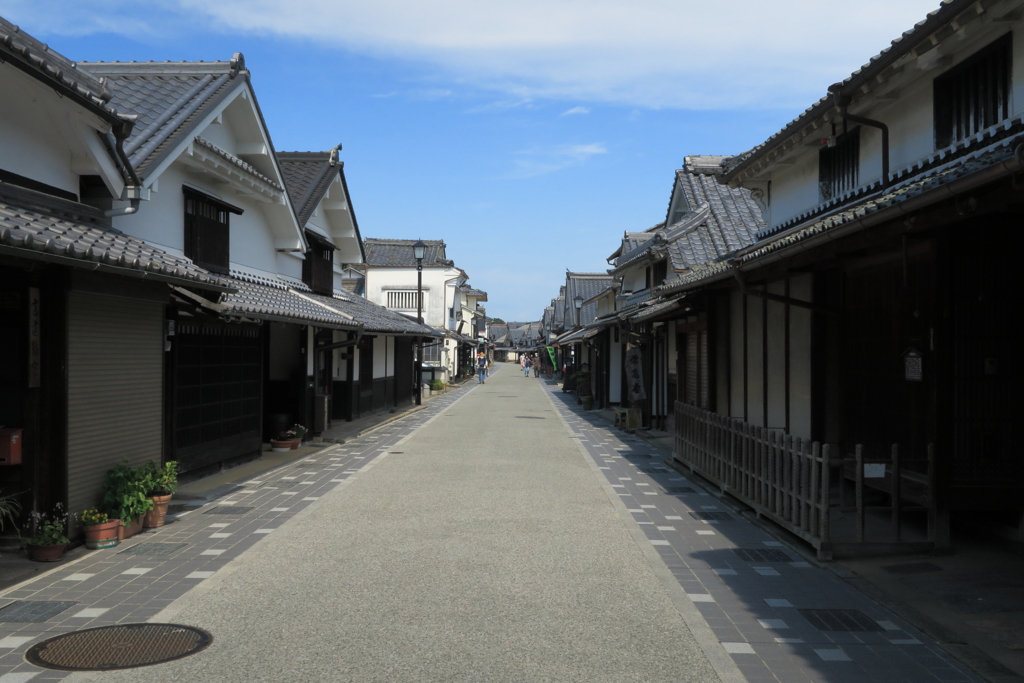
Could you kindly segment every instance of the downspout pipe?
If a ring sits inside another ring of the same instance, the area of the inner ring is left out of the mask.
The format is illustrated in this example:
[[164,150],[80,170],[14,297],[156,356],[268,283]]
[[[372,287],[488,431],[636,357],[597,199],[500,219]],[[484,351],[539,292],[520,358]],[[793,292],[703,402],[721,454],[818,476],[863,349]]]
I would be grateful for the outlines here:
[[836,83],[829,87],[829,92],[832,96],[834,104],[839,110],[840,114],[844,120],[880,129],[882,137],[882,189],[886,188],[890,185],[889,166],[889,131],[888,126],[880,121],[848,113],[848,106],[852,100],[851,96],[842,92],[842,83]]
[[125,193],[129,199],[130,205],[119,209],[112,209],[104,212],[104,216],[111,217],[130,215],[137,213],[141,205],[142,183],[130,161],[124,149],[124,143],[132,132],[135,122],[134,118],[123,118],[111,128],[115,139],[113,147],[116,157],[120,162],[126,182]]

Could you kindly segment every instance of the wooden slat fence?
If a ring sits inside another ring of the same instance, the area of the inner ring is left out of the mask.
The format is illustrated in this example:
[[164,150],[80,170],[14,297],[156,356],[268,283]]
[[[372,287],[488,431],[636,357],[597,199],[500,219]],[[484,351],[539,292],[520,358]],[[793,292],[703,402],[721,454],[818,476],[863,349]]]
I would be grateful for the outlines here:
[[719,415],[681,402],[676,402],[676,457],[756,510],[807,541],[820,550],[829,544],[829,446],[807,441],[775,430],[752,426],[738,419]]
[[[829,444],[807,441],[776,430],[750,425],[738,419],[720,415],[680,402],[675,403],[675,457],[686,465],[766,517],[805,540],[817,549],[819,559],[831,559],[833,551],[842,546],[845,551],[870,553],[898,549],[921,549],[922,543],[903,540],[902,512],[920,510],[928,512],[928,532],[926,544],[933,544],[935,537],[935,448],[929,444],[927,460],[923,462],[901,460],[898,446],[893,445],[887,458],[866,458],[860,445],[855,446],[853,457],[832,457]],[[890,532],[872,539],[866,534],[865,512],[884,510],[891,513]],[[832,514],[855,513],[856,533],[851,538],[834,539]],[[867,505],[864,488],[873,488],[890,494],[888,505]],[[883,468],[870,479],[865,478],[865,466],[874,464]],[[845,506],[846,492],[850,488],[856,504],[851,507]],[[837,501],[832,501],[833,483],[837,485]],[[843,477],[852,483],[844,486]],[[838,474],[833,482],[833,468]]]

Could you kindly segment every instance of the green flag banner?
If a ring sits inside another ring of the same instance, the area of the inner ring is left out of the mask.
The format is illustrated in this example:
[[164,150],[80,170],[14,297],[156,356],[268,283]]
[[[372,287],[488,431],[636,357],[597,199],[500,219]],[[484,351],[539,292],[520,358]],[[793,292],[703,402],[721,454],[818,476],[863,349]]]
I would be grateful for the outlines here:
[[546,348],[552,363],[552,367],[557,371],[558,370],[556,360],[555,352],[554,347],[550,346],[546,346]]

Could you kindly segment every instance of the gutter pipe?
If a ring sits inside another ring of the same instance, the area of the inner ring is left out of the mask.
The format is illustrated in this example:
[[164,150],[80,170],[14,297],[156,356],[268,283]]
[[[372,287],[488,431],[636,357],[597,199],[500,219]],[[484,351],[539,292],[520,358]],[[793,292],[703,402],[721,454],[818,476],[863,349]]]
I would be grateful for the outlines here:
[[832,96],[834,102],[844,120],[850,121],[879,129],[882,135],[882,190],[890,185],[889,168],[889,131],[888,126],[880,121],[848,113],[847,109],[852,99],[850,95],[842,93],[843,83],[836,83],[829,87],[829,92]]
[[345,348],[357,345],[360,341],[364,334],[364,327],[360,327],[355,330],[356,335],[355,338],[340,342],[315,347],[315,351],[319,352],[323,352],[341,348]]

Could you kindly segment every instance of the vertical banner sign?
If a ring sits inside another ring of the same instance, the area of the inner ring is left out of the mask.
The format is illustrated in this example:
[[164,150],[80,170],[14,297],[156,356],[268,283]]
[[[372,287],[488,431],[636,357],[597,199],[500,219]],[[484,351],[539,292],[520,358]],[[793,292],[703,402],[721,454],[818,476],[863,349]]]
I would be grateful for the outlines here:
[[41,341],[40,318],[40,294],[38,288],[28,288],[28,379],[28,388],[39,388],[41,381]]
[[646,394],[643,383],[642,362],[641,350],[637,347],[632,347],[627,351],[626,358],[626,371],[630,400],[635,401],[646,399]]
[[548,345],[546,348],[552,363],[552,368],[558,369],[557,368],[556,356],[554,347]]

